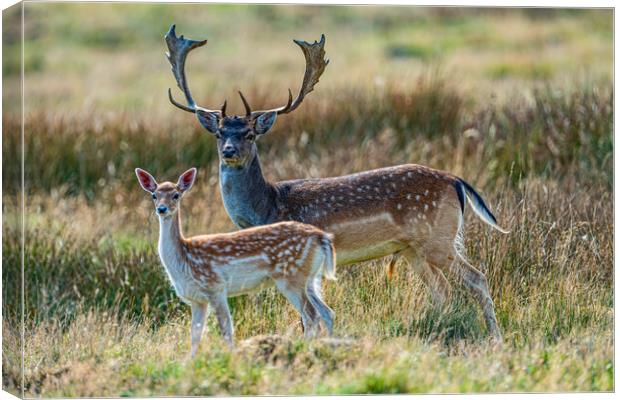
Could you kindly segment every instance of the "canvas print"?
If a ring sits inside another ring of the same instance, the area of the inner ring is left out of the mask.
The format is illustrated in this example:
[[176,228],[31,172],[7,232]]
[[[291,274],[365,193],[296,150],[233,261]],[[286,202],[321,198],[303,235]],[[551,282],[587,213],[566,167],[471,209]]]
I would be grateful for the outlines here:
[[613,9],[123,3],[26,2],[3,10],[2,389],[18,397],[115,397],[545,392],[610,392],[614,390],[613,337]]

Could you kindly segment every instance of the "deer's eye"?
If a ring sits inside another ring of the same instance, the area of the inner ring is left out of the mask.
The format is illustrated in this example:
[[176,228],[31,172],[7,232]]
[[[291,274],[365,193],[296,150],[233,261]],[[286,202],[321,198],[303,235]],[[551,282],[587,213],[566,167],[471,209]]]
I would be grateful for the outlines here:
[[180,196],[180,194],[178,193],[174,193],[173,196],[173,200],[178,200]]
[[157,199],[157,195],[154,193],[152,193],[152,197],[153,199]]
[[252,132],[250,132],[246,134],[245,139],[250,140],[254,140],[255,136],[256,135]]

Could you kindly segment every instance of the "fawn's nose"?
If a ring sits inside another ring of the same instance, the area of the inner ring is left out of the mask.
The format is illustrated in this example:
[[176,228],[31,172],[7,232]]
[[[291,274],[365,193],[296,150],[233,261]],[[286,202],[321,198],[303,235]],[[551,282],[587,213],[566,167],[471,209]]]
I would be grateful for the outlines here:
[[231,158],[236,156],[237,154],[237,153],[236,149],[232,146],[225,146],[222,151],[222,155],[226,158]]
[[158,214],[162,215],[166,213],[168,209],[166,206],[162,205],[161,205],[156,208]]

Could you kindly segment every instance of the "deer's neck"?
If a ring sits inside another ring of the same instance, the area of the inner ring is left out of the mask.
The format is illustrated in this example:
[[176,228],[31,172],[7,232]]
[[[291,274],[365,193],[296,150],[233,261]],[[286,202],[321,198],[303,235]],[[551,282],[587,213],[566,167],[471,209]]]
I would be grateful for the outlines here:
[[220,163],[220,187],[226,211],[234,223],[241,228],[267,224],[275,221],[277,215],[276,198],[276,191],[272,184],[266,181],[262,173],[256,149],[254,149],[251,162],[241,168],[231,167]]
[[176,288],[177,283],[187,267],[183,251],[183,237],[181,229],[180,216],[180,210],[177,210],[176,214],[167,218],[159,218],[160,227],[160,231],[158,247],[158,251],[162,262],[172,282]]

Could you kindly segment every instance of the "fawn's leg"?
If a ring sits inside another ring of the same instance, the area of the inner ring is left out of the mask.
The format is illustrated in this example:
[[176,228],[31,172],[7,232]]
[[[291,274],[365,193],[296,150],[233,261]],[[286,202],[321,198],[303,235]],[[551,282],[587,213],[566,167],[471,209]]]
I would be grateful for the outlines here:
[[308,298],[304,289],[291,286],[286,281],[276,281],[276,286],[278,289],[297,310],[301,314],[303,331],[306,338],[314,336],[316,332],[317,319],[318,315],[317,311]]
[[210,296],[209,300],[218,321],[220,332],[231,348],[234,346],[233,339],[234,330],[233,327],[232,318],[229,307],[227,297],[225,293],[220,293]]
[[192,358],[196,356],[204,327],[205,318],[208,313],[208,308],[207,304],[199,303],[192,303],[191,306],[192,317],[190,330],[191,346],[190,355]]
[[318,332],[320,325],[320,317],[318,311],[306,293],[305,289],[300,289],[301,293],[300,293],[302,300],[302,305],[307,316],[308,320],[308,328],[304,332],[304,336],[307,338],[311,338],[316,336]]
[[333,332],[333,323],[334,313],[332,309],[324,302],[321,296],[321,277],[315,277],[309,281],[306,287],[306,291],[309,299],[320,315],[324,322],[329,335],[332,336]]

